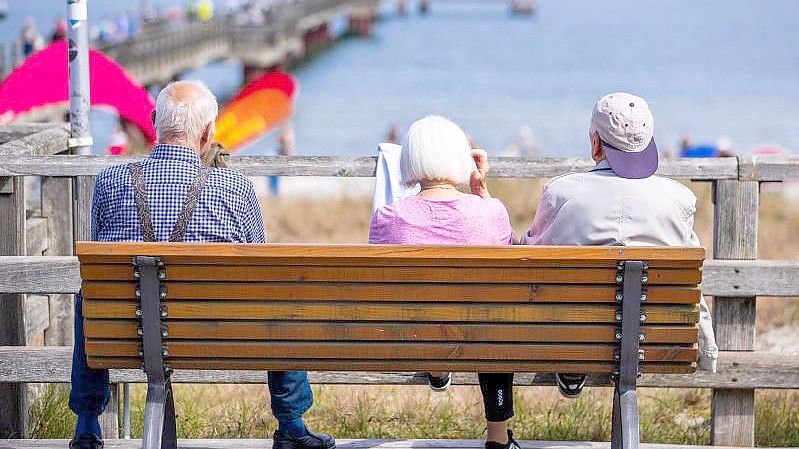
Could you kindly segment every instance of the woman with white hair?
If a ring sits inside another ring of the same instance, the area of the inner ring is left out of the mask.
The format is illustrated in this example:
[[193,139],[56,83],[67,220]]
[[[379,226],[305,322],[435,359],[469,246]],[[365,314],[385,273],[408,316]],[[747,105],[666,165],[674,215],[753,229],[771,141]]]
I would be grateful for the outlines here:
[[[412,123],[401,150],[400,169],[403,182],[410,186],[418,184],[421,189],[419,193],[376,210],[371,222],[369,240],[373,244],[443,245],[507,245],[513,243],[511,226],[507,210],[500,201],[491,197],[487,188],[488,159],[484,151],[471,149],[468,138],[461,128],[447,119],[439,116],[429,116]],[[487,449],[518,448],[506,423],[513,415],[512,386],[513,374],[479,374],[488,424]],[[451,373],[428,373],[428,380],[433,391],[446,390],[451,382]],[[467,186],[472,193],[465,193],[458,189]]]

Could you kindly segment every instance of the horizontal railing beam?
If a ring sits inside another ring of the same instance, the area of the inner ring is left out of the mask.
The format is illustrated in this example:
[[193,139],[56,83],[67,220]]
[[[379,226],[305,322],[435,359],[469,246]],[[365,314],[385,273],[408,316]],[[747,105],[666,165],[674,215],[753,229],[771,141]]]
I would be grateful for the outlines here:
[[[376,168],[376,157],[316,156],[255,156],[251,157],[230,157],[228,165],[248,176],[312,176],[335,177],[374,177]],[[0,157],[0,176],[91,176],[112,165],[141,160],[141,157],[88,156],[31,156],[27,157]],[[491,159],[491,176],[498,178],[548,178],[569,173],[585,171],[595,165],[589,158],[525,158],[497,157]],[[735,158],[708,158],[704,159],[680,159],[662,162],[658,173],[669,177],[698,180],[737,179],[738,175],[738,164]]]
[[[761,260],[748,261],[720,260],[709,260],[704,263],[703,269],[702,290],[704,294],[712,296],[735,297],[764,296],[790,297],[799,296],[799,261],[783,261]],[[28,257],[24,256],[0,256],[0,293],[76,293],[80,287],[80,275],[78,259],[73,256]]]
[[[765,352],[730,352],[721,352],[717,374],[701,371],[689,375],[669,374],[644,374],[637,385],[644,387],[756,389],[799,389],[799,356]],[[72,347],[0,347],[0,382],[13,383],[66,383],[70,381]],[[390,384],[395,385],[426,384],[426,377],[409,373],[319,372],[311,374],[311,382],[318,384]],[[181,370],[176,370],[172,378],[174,382],[191,383],[215,383],[264,384],[267,378],[266,371]],[[546,386],[555,385],[551,375],[517,374],[516,385],[533,386]],[[111,382],[146,382],[144,373],[138,370],[111,370]],[[467,373],[457,373],[454,380],[456,384],[475,385],[477,381],[476,375]],[[606,376],[594,376],[591,385],[610,386],[610,379]]]
[[46,156],[53,155],[64,152],[68,150],[68,140],[70,136],[69,131],[65,125],[50,126],[38,131],[0,144],[0,158],[5,159],[11,159],[23,156]]
[[5,125],[0,125],[0,144],[1,144],[49,129],[60,126],[60,125],[49,123],[19,123],[21,124]]

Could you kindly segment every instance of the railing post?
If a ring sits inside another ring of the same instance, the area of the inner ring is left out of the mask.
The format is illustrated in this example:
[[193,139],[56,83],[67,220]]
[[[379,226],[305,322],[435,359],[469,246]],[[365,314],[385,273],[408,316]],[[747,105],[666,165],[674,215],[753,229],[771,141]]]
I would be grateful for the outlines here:
[[[24,177],[0,177],[0,255],[9,256],[26,256],[26,236],[25,221],[26,215]],[[26,384],[0,384],[0,438],[26,438],[28,430],[28,399]],[[26,337],[24,294],[5,294],[0,296],[0,346],[23,346],[27,344]]]
[[[65,256],[73,254],[72,189],[72,179],[65,177],[43,177],[41,189],[42,205],[42,216],[47,219],[48,242],[46,256]],[[50,298],[50,323],[45,335],[46,345],[68,346],[73,344],[74,314],[74,300],[73,295],[65,294],[52,294]]]
[[[758,181],[719,180],[714,182],[714,258],[740,260],[757,259],[759,187]],[[728,446],[754,446],[754,389],[714,389],[712,399],[712,444]],[[718,346],[721,351],[754,351],[756,311],[755,297],[737,298],[715,297],[713,303],[713,322]]]
[[[73,188],[73,197],[74,227],[75,241],[86,241],[91,240],[91,208],[95,182],[95,176],[76,176]],[[111,384],[111,399],[100,420],[104,437],[110,439],[115,439],[119,437],[118,400],[118,384]],[[83,342],[75,342],[75,344],[83,344]]]

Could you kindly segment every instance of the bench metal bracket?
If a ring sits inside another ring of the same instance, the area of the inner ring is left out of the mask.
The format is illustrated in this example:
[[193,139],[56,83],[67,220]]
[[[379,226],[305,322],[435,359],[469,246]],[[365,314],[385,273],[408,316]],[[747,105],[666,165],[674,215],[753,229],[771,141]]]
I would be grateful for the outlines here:
[[163,336],[167,335],[166,329],[162,324],[162,320],[167,317],[167,311],[160,300],[166,296],[160,281],[164,278],[163,263],[158,257],[144,256],[133,257],[134,276],[138,281],[137,296],[139,300],[137,315],[140,319],[139,333],[142,341],[141,355],[148,383],[144,418],[143,449],[177,449],[176,425],[174,403],[170,378],[171,370],[165,361],[168,356],[167,350],[163,343]]
[[644,356],[639,351],[642,337],[641,325],[647,317],[642,313],[642,303],[646,301],[647,263],[640,261],[623,261],[618,264],[617,284],[621,290],[621,307],[617,317],[621,327],[616,337],[620,337],[617,370],[612,377],[615,383],[612,420],[611,449],[639,449],[639,419],[636,389],[640,363]]

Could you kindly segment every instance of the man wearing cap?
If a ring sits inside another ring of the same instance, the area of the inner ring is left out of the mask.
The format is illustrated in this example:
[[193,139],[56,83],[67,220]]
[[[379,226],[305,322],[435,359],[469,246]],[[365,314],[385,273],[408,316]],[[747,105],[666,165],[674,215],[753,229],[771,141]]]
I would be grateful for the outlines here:
[[[645,99],[626,93],[613,93],[600,98],[594,107],[590,127],[591,155],[597,165],[587,172],[564,175],[551,180],[545,188],[531,228],[522,238],[523,244],[534,245],[676,246],[697,247],[701,245],[693,230],[696,196],[685,186],[671,179],[653,176],[658,167],[658,154],[654,136],[654,120]],[[708,307],[702,298],[700,305],[699,368],[715,372],[718,353]],[[576,397],[584,387],[586,375],[581,374],[557,374],[556,380],[561,393],[567,397]]]

